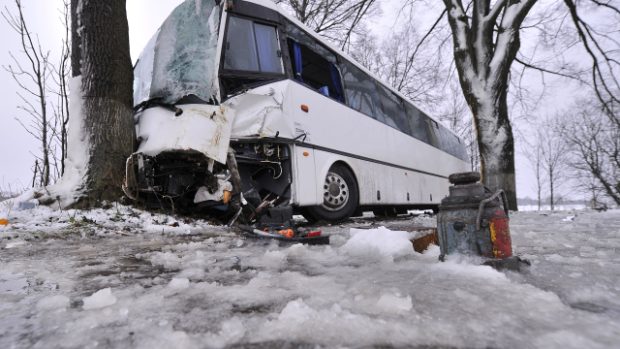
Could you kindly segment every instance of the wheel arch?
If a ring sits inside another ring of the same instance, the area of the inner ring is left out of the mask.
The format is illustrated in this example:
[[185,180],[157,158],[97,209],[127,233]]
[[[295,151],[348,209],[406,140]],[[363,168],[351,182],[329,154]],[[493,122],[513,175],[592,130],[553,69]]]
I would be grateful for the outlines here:
[[[343,167],[350,171],[357,186],[358,196],[356,204],[358,207],[360,203],[360,184],[358,176],[354,168],[351,163],[341,158],[338,158],[331,161],[326,162],[318,176],[321,180],[317,182],[322,186],[323,180],[327,175],[330,169],[338,165]],[[322,190],[317,191],[321,192]],[[322,195],[321,198],[322,201]]]

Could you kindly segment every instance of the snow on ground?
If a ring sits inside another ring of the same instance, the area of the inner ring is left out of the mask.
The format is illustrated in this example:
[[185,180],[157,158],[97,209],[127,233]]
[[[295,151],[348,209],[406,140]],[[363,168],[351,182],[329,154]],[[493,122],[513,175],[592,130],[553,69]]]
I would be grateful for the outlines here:
[[105,210],[56,212],[45,208],[11,212],[11,224],[0,229],[0,348],[71,348],[112,347],[161,348],[394,347],[453,348],[617,348],[620,338],[620,211],[597,212],[514,213],[511,222],[514,250],[533,263],[524,273],[502,272],[478,264],[477,258],[451,255],[447,262],[438,262],[439,248],[433,246],[423,254],[414,252],[408,239],[413,235],[400,228],[430,224],[434,220],[428,216],[390,221],[357,220],[344,225],[321,227],[333,240],[330,246],[293,245],[245,238],[226,228],[117,206]]

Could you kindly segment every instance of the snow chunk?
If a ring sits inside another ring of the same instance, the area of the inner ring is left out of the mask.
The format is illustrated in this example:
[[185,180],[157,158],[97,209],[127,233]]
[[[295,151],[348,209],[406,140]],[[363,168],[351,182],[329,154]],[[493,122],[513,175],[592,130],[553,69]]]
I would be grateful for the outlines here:
[[415,254],[410,239],[410,233],[402,231],[392,231],[384,227],[380,227],[376,229],[363,230],[351,228],[350,232],[352,236],[341,248],[345,253],[355,257],[363,257],[367,259],[392,262],[397,258]]
[[40,310],[51,310],[64,309],[68,308],[70,304],[70,300],[67,296],[60,295],[51,296],[45,297],[38,301],[36,307]]
[[111,288],[107,288],[99,290],[90,296],[83,299],[84,304],[83,307],[84,310],[98,309],[106,307],[115,304],[117,300],[115,296],[111,293]]
[[383,294],[379,299],[377,303],[378,307],[387,312],[400,312],[409,311],[413,308],[412,300],[410,296],[402,297],[398,294]]
[[168,287],[174,289],[185,289],[189,288],[190,284],[190,283],[189,279],[185,278],[174,278],[169,282]]

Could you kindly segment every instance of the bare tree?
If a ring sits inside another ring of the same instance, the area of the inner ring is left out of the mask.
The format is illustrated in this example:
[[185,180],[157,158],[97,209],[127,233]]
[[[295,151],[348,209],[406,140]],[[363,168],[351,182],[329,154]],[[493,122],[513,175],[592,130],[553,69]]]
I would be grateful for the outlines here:
[[24,16],[21,0],[15,0],[16,14],[11,13],[7,8],[2,11],[2,15],[11,28],[20,36],[22,52],[25,59],[20,59],[10,52],[13,63],[4,67],[17,83],[22,92],[16,92],[22,103],[18,108],[30,115],[30,120],[25,122],[20,119],[16,119],[27,132],[40,142],[40,153],[35,155],[34,179],[33,183],[43,186],[49,185],[51,178],[51,164],[50,159],[53,155],[50,146],[52,134],[51,130],[51,121],[48,115],[48,106],[47,83],[51,70],[49,59],[49,51],[45,51],[42,47],[37,36],[30,31]]
[[553,211],[556,203],[558,189],[566,178],[568,159],[568,152],[566,140],[561,135],[561,129],[564,120],[559,116],[540,123],[538,129],[536,142],[540,144],[540,150],[542,158],[542,167],[547,176],[547,183],[549,191],[549,202],[551,211]]
[[543,159],[542,142],[538,141],[542,138],[539,134],[538,129],[534,134],[534,139],[529,142],[526,139],[526,143],[523,149],[524,154],[525,154],[528,161],[532,167],[534,173],[535,183],[535,187],[537,194],[537,210],[540,211],[542,204],[542,191],[544,182],[543,179]]
[[292,12],[298,20],[305,24],[318,33],[340,46],[340,48],[346,51],[351,41],[352,36],[360,29],[360,25],[365,17],[376,10],[377,0],[275,0],[276,4],[280,4]]
[[[422,43],[428,43],[433,31],[440,31],[444,28],[438,22],[443,16],[447,17],[454,47],[453,55],[463,93],[474,116],[474,125],[477,132],[483,178],[486,185],[492,188],[503,187],[509,194],[511,207],[516,208],[514,149],[514,139],[512,125],[508,112],[511,107],[510,98],[513,106],[527,107],[523,102],[525,97],[531,97],[534,108],[541,97],[528,96],[528,91],[521,86],[522,78],[526,71],[540,72],[544,87],[544,75],[551,75],[585,83],[583,72],[590,71],[591,77],[590,84],[595,90],[601,103],[605,105],[618,100],[618,81],[617,77],[618,60],[617,20],[607,28],[601,28],[596,21],[597,16],[588,16],[588,11],[596,10],[605,11],[611,17],[620,18],[620,10],[610,1],[586,0],[558,0],[545,3],[544,10],[533,14],[532,9],[537,0],[474,0],[467,2],[460,0],[444,0],[438,18],[418,43],[414,54]],[[556,45],[559,37],[567,47],[560,49],[556,66],[549,66],[535,59],[536,48],[528,48],[529,53],[519,55],[521,47],[521,31],[528,29],[544,33],[548,45]],[[591,69],[583,69],[562,55],[567,49],[575,47],[579,42],[593,63]],[[421,3],[430,8],[435,7],[434,3],[413,0],[409,0],[408,5]],[[575,33],[576,37],[573,41],[563,33]],[[520,69],[512,68],[515,61]],[[416,60],[413,53],[410,60]]]
[[444,0],[454,45],[454,58],[463,92],[474,117],[474,122],[478,137],[478,143],[481,159],[481,171],[485,185],[492,189],[503,188],[507,194],[510,208],[517,209],[516,194],[513,132],[508,113],[507,95],[511,66],[520,47],[520,27],[536,0],[499,0],[492,4],[490,0],[473,0],[471,8],[464,7],[461,0]]
[[59,177],[63,175],[65,170],[65,160],[67,156],[67,128],[70,116],[69,99],[69,91],[68,80],[70,76],[70,64],[71,52],[70,47],[71,43],[70,38],[70,4],[69,0],[63,0],[63,8],[61,14],[61,20],[64,30],[64,35],[61,45],[61,52],[58,65],[53,67],[54,72],[53,79],[56,85],[52,92],[56,95],[57,101],[54,106],[54,136],[60,148],[60,160]]
[[613,200],[616,204],[620,206],[620,129],[613,120],[617,115],[608,116],[609,111],[615,112],[616,108],[613,104],[597,105],[587,101],[582,101],[573,107],[572,113],[568,111],[562,129],[562,135],[567,141],[574,156],[571,166],[580,174],[589,174],[583,177],[588,179],[590,174],[596,180],[594,185],[590,183],[586,183],[592,191],[602,193]]

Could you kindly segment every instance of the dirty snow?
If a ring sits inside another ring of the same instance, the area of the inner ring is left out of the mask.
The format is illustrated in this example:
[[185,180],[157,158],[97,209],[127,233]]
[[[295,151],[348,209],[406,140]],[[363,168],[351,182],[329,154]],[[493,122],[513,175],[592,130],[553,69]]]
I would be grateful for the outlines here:
[[81,347],[194,348],[252,347],[259,348],[288,347],[410,347],[499,348],[522,347],[553,348],[615,348],[620,339],[620,211],[597,212],[516,213],[510,221],[515,251],[533,263],[526,273],[499,272],[468,256],[450,256],[446,262],[438,262],[439,247],[432,247],[422,254],[414,252],[406,242],[413,235],[408,228],[434,221],[428,216],[388,221],[356,220],[344,225],[321,227],[333,242],[328,246],[293,245],[244,238],[224,227],[211,225],[207,222],[139,211],[128,207],[115,206],[107,210],[57,212],[43,208],[11,212],[9,226],[0,228],[0,348]]

